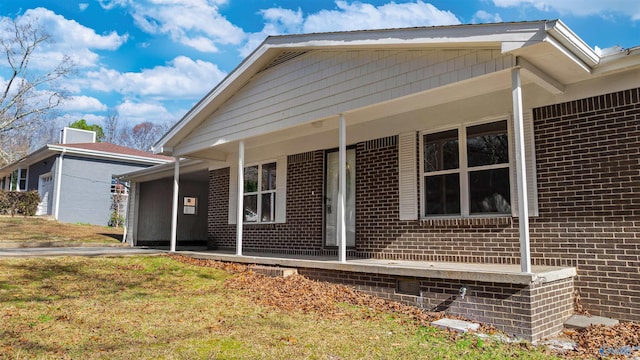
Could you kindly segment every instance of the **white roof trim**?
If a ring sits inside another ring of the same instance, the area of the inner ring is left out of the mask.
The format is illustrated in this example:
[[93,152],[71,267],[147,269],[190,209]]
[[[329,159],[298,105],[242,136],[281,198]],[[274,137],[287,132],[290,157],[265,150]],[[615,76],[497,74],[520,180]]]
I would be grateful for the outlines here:
[[149,157],[126,154],[109,152],[96,150],[84,149],[59,145],[47,145],[47,148],[52,151],[61,152],[65,151],[65,154],[73,154],[89,156],[112,159],[122,161],[130,161],[153,164],[161,164],[171,162],[169,160],[158,159]]
[[[174,125],[153,147],[153,152],[171,155],[182,140],[241,87],[273,59],[269,54],[276,54],[283,50],[297,49],[301,51],[326,48],[339,49],[353,48],[366,49],[412,47],[449,48],[447,47],[497,48],[505,52],[510,52],[546,41],[588,73],[592,73],[593,68],[599,64],[601,57],[560,20],[510,23],[483,24],[377,30],[273,36],[268,38],[246,58],[224,79],[217,85]],[[540,82],[554,93],[558,93],[564,90],[562,85],[534,67],[526,67],[536,80]]]

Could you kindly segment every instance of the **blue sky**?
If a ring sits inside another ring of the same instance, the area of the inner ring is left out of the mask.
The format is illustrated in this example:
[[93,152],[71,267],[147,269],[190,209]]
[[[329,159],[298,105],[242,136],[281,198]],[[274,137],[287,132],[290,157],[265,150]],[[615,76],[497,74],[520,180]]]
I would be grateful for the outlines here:
[[[122,123],[134,125],[144,121],[175,123],[203,96],[231,71],[268,35],[330,31],[532,20],[561,19],[592,48],[609,48],[617,45],[626,48],[640,46],[640,0],[630,0],[365,0],[361,1],[341,0],[117,0],[14,0],[0,2],[0,17],[37,21],[51,34],[55,43],[43,48],[31,65],[35,68],[45,68],[64,54],[72,56],[77,66],[77,74],[65,85],[72,96],[60,109],[59,122],[65,125],[83,117],[90,123],[101,124],[108,112],[117,113]],[[0,84],[7,78],[6,70],[0,61]]]

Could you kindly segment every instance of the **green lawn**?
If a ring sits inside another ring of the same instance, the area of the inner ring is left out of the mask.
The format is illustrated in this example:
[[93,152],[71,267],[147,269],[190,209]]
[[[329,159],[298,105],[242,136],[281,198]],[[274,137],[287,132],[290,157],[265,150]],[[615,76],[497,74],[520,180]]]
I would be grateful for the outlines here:
[[0,359],[66,358],[73,359],[133,359],[451,359],[550,358],[549,353],[525,344],[504,344],[478,338],[474,335],[457,336],[426,326],[420,326],[406,316],[343,303],[334,303],[335,310],[328,317],[320,313],[289,310],[262,304],[247,290],[234,290],[226,283],[241,276],[216,268],[183,263],[166,256],[155,257],[22,259],[0,259]]

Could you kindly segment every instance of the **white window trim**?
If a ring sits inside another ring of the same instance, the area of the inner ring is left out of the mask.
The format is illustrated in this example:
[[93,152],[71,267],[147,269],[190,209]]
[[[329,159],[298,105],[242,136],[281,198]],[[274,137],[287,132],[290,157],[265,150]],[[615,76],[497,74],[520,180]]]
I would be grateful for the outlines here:
[[[424,130],[419,132],[419,171],[420,201],[419,206],[421,219],[446,219],[469,218],[492,218],[510,216],[515,216],[514,197],[518,195],[514,191],[515,174],[513,170],[513,137],[512,120],[511,115],[507,114],[506,115],[494,116],[473,121],[461,123],[454,126],[437,127],[432,129]],[[511,201],[511,214],[499,213],[470,214],[469,193],[469,186],[468,182],[469,168],[467,164],[467,145],[466,128],[472,126],[490,123],[500,121],[506,121],[509,151],[509,155],[508,162],[503,164],[496,164],[473,167],[473,171],[485,170],[503,168],[508,168],[509,172],[509,182]],[[459,159],[460,163],[458,169],[442,170],[428,173],[431,176],[456,173],[460,174],[460,214],[442,215],[427,215],[425,205],[425,181],[424,158],[424,135],[436,133],[450,130],[458,130],[459,153]]]
[[[276,162],[276,187],[275,191],[276,196],[275,209],[275,220],[268,222],[249,222],[243,221],[243,224],[250,225],[263,224],[286,223],[286,218],[287,166],[287,156],[277,157],[279,158],[245,164],[244,167],[248,167],[263,164],[272,163]],[[229,211],[228,224],[236,224],[237,195],[238,191],[242,191],[244,198],[244,189],[238,189],[237,178],[238,167],[231,164],[230,169],[229,184]]]
[[[270,224],[276,222],[277,205],[278,175],[278,161],[274,159],[275,160],[268,160],[246,164],[245,163],[244,168],[248,168],[256,166],[258,167],[257,176],[258,180],[257,185],[257,191],[253,192],[249,192],[245,193],[243,188],[242,191],[243,197],[249,195],[256,195],[257,199],[256,205],[257,215],[257,221],[248,221],[244,220],[244,214],[243,217],[243,224]],[[276,166],[276,188],[272,190],[262,190],[262,166],[266,164],[272,164],[273,162]],[[261,221],[262,215],[261,211],[262,207],[262,194],[270,194],[272,193],[276,195],[276,202],[272,205],[275,207],[274,212],[273,221]],[[246,180],[246,173],[245,175],[245,182]]]

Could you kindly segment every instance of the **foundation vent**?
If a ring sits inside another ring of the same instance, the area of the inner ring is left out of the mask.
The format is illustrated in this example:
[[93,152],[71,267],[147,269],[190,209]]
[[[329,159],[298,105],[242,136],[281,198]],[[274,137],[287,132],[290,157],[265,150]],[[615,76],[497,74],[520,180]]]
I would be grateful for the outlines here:
[[420,281],[413,279],[397,279],[396,284],[396,294],[402,294],[409,295],[420,296]]

